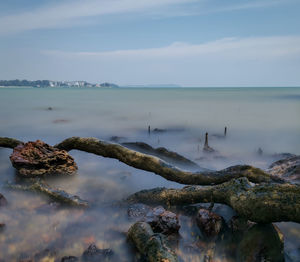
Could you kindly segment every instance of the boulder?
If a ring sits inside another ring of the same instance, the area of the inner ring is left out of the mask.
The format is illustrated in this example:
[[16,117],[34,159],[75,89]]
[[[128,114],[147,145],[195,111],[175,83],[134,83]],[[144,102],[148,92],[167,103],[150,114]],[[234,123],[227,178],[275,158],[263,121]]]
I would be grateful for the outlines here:
[[224,219],[219,215],[206,209],[201,208],[198,212],[196,218],[196,222],[199,228],[204,235],[209,238],[212,237],[219,235],[219,234],[223,228],[224,224]]
[[148,223],[149,223],[155,233],[162,233],[167,235],[173,233],[178,233],[180,226],[178,217],[175,213],[168,211],[166,211],[163,207],[159,206],[154,208],[148,212],[143,220]]
[[18,171],[21,176],[28,177],[33,177],[40,176],[48,174],[66,174],[70,175],[74,174],[77,170],[77,166],[74,160],[65,150],[61,150],[53,147],[43,142],[44,141],[36,140],[38,141],[21,144],[14,148],[12,155],[10,157],[12,164]]
[[82,260],[88,262],[100,262],[105,260],[113,255],[113,251],[110,249],[99,249],[95,244],[91,244],[83,253],[82,256]]

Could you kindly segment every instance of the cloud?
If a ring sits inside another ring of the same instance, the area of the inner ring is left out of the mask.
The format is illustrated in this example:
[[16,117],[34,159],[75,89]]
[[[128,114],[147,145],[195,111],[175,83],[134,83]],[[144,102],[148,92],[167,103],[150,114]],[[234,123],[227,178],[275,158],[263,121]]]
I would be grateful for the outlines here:
[[168,46],[156,48],[119,50],[100,52],[68,52],[56,50],[47,50],[43,51],[44,54],[49,55],[59,56],[67,58],[105,59],[103,58],[112,59],[136,59],[155,59],[159,58],[166,59],[172,58],[197,57],[213,55],[218,55],[227,56],[232,58],[247,59],[274,58],[300,55],[300,36],[282,36],[280,37],[267,37],[231,38],[225,38],[218,40],[201,44],[192,44],[181,42],[175,42]]
[[166,83],[175,83],[187,86],[269,86],[300,85],[299,69],[300,61],[300,36],[274,36],[272,37],[225,38],[210,42],[199,44],[194,44],[178,42],[165,46],[157,48],[119,50],[100,52],[70,52],[59,50],[46,50],[42,52],[43,57],[39,61],[47,61],[48,70],[46,75],[51,79],[84,79],[96,82],[109,81],[125,84],[136,84],[147,83],[151,84]]
[[224,12],[244,9],[259,8],[294,1],[292,0],[257,0],[249,2],[241,3],[235,0],[227,1],[224,5],[224,1],[216,0],[127,0],[78,0],[74,1],[68,0],[64,0],[58,4],[46,5],[26,12],[8,15],[0,17],[0,34],[10,34],[30,30],[50,28],[56,28],[72,26],[80,24],[84,24],[87,22],[85,18],[91,17],[121,14],[141,13],[146,14],[153,18],[159,18],[177,16],[199,15],[214,12]]
[[21,31],[45,28],[52,28],[66,26],[74,23],[78,23],[78,19],[86,17],[101,16],[106,15],[139,12],[155,8],[166,6],[170,6],[198,1],[196,0],[138,0],[140,1],[132,0],[84,0],[70,1],[71,0],[55,5],[50,5],[28,12],[0,17],[0,33],[4,34],[7,33],[13,33]]

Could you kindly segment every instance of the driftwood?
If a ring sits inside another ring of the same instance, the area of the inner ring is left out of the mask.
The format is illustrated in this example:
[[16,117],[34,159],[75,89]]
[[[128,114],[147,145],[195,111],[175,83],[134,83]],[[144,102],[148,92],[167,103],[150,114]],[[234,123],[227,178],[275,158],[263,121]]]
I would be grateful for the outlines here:
[[12,148],[12,149],[21,144],[23,144],[23,142],[12,138],[4,137],[0,137],[0,147],[11,148]]
[[188,167],[195,169],[201,169],[198,164],[190,160],[175,152],[167,150],[167,149],[163,147],[155,148],[143,142],[125,142],[121,144],[130,149],[132,149],[145,154],[149,154],[158,157],[163,160],[171,164],[177,165],[178,166],[182,166],[183,168]]
[[231,207],[241,216],[258,223],[267,223],[285,221],[291,221],[300,223],[300,186],[289,184],[264,184],[254,185],[245,178],[238,178],[219,185],[203,187],[197,186],[188,186],[181,189],[175,189],[157,188],[138,192],[130,196],[127,201],[132,203],[136,202],[149,204],[176,205],[193,204],[197,203],[210,202],[225,204]]
[[161,176],[168,180],[187,185],[207,185],[220,184],[235,178],[245,177],[250,181],[255,183],[270,182],[274,180],[274,178],[262,170],[248,165],[240,165],[234,166],[218,171],[189,172],[177,168],[156,157],[137,152],[117,144],[102,141],[95,138],[89,138],[71,137],[54,146],[56,147],[68,151],[76,149],[105,157],[117,159],[122,162],[130,166],[147,171],[149,171]]
[[[122,162],[133,167],[155,173],[169,180],[184,184],[195,185],[180,189],[168,189],[162,188],[151,190],[145,190],[132,195],[128,200],[134,202],[138,202],[173,205],[190,204],[204,202],[213,202],[230,205],[239,215],[255,222],[266,223],[281,221],[289,221],[300,222],[300,187],[296,185],[287,184],[276,184],[270,182],[278,182],[274,177],[260,169],[250,166],[244,165],[234,166],[218,171],[189,172],[176,168],[156,157],[137,152],[117,144],[105,142],[95,138],[89,138],[71,137],[54,146],[57,148],[69,151],[75,149],[106,157],[117,159]],[[22,142],[12,139],[6,138],[1,140],[3,145],[9,147]],[[52,191],[40,188],[36,191]],[[200,187],[196,185],[212,185],[205,187]],[[258,185],[254,185],[250,182],[259,183]]]
[[69,205],[67,206],[81,207],[85,207],[83,208],[89,207],[89,206],[88,202],[75,195],[72,195],[61,189],[53,188],[44,182],[38,181],[38,180],[33,183],[29,185],[25,185],[15,184],[8,183],[6,186],[7,188],[17,190],[29,191],[41,193],[47,196],[51,199],[62,204]]
[[169,246],[165,238],[162,234],[155,234],[149,224],[144,222],[138,222],[131,226],[128,232],[128,238],[133,242],[135,246],[141,254],[145,256],[149,262],[176,262],[178,261],[177,257],[174,252]]

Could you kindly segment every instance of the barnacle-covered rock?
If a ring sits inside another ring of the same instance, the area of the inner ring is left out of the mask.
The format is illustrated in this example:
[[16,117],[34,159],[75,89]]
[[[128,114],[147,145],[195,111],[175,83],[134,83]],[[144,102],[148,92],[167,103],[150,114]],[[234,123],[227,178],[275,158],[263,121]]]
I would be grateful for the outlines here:
[[66,174],[70,175],[75,173],[77,169],[77,166],[74,160],[65,150],[61,150],[53,147],[43,142],[43,141],[38,140],[34,142],[28,142],[24,144],[20,144],[14,148],[12,155],[11,154],[10,159],[13,165],[18,171],[19,174],[25,177],[33,177],[40,176],[48,174]]

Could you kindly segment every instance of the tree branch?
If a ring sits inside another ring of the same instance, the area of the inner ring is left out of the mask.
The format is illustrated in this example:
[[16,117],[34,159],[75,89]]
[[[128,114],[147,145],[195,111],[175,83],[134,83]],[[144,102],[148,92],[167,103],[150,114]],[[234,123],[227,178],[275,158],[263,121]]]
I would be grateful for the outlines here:
[[154,173],[163,177],[168,180],[187,185],[207,185],[220,184],[235,178],[245,177],[250,181],[255,183],[268,182],[273,181],[273,178],[262,170],[248,165],[240,165],[234,166],[218,171],[189,172],[177,168],[156,157],[149,155],[137,152],[117,144],[102,141],[95,138],[91,138],[71,137],[54,146],[56,147],[68,151],[76,149],[105,157],[117,159],[122,162],[128,165],[136,168]]
[[193,204],[206,202],[207,203],[214,202],[228,205],[236,211],[241,216],[258,223],[267,223],[285,221],[291,221],[300,223],[300,186],[289,184],[262,184],[253,186],[246,178],[239,178],[219,185],[203,187],[197,186],[188,186],[181,189],[175,189],[157,188],[138,192],[130,196],[127,200],[129,202],[138,202],[150,204],[175,205]]
[[20,144],[23,144],[23,142],[12,138],[4,137],[0,137],[0,147],[11,148],[12,148],[12,149]]

